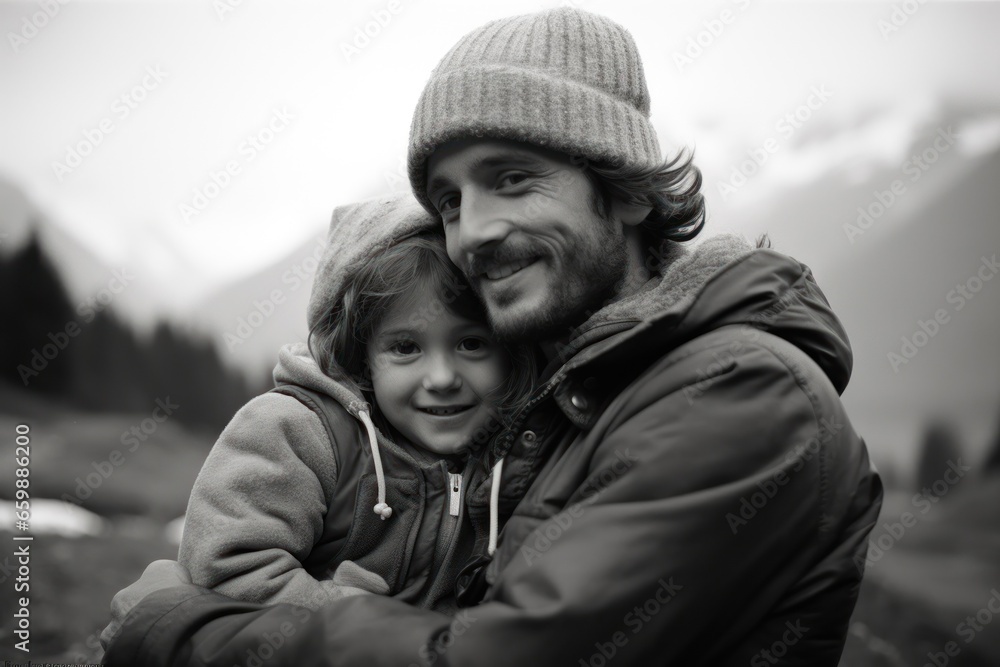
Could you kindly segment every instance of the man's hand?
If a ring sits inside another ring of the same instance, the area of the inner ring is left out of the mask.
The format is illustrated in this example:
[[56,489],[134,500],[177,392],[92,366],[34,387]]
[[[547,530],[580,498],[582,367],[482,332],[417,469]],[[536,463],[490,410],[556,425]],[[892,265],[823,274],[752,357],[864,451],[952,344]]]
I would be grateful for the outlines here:
[[191,583],[191,578],[186,569],[176,561],[168,560],[158,560],[151,563],[145,570],[139,580],[117,593],[111,601],[111,610],[112,620],[102,633],[100,639],[101,646],[104,651],[122,629],[122,624],[130,612],[144,597],[158,590]]

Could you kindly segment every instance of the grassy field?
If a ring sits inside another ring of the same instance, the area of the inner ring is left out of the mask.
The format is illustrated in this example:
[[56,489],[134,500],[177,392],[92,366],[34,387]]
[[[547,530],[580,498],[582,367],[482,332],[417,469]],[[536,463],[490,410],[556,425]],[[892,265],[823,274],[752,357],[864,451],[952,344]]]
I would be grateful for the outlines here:
[[[14,595],[12,579],[4,559],[14,548],[0,547],[0,659],[83,664],[94,661],[97,636],[108,621],[111,596],[136,579],[151,560],[176,557],[176,546],[164,538],[163,525],[183,513],[190,487],[215,435],[192,432],[170,421],[157,424],[155,430],[131,452],[122,444],[121,437],[150,414],[94,415],[5,395],[0,387],[0,405],[18,418],[0,413],[0,437],[12,443],[16,423],[30,424],[32,441],[31,489],[33,497],[61,498],[64,493],[108,520],[103,535],[76,537],[37,535],[32,545],[31,613],[32,633],[30,657],[14,649],[13,623]],[[972,481],[927,514],[870,567],[849,632],[842,667],[922,667],[951,640],[961,651],[946,664],[959,667],[995,667],[1000,664],[1000,614],[968,640],[957,631],[964,618],[982,611],[994,588],[1000,589],[1000,481]],[[909,494],[889,494],[873,539],[904,512],[914,510]],[[0,457],[0,497],[9,498],[13,485],[13,455]],[[11,526],[0,526],[0,544],[13,545],[10,534]],[[119,465],[111,464],[113,449],[123,454]]]
[[[140,524],[132,523],[126,532],[97,537],[68,538],[57,536],[37,536],[32,544],[30,607],[31,631],[30,656],[14,648],[13,624],[14,602],[10,581],[3,581],[4,594],[0,598],[0,659],[41,662],[80,664],[94,663],[97,639],[109,620],[110,600],[117,591],[135,581],[150,561],[163,558],[176,558],[176,546],[166,541],[157,526],[149,524],[146,530],[137,529]],[[0,532],[0,543],[11,544],[9,533]]]
[[[0,456],[0,498],[11,499],[14,488],[14,457],[13,444],[17,423],[30,426],[31,450],[31,497],[67,500],[103,516],[127,515],[147,517],[165,522],[183,514],[192,484],[217,434],[192,431],[169,419],[157,423],[153,418],[153,405],[148,413],[122,414],[93,414],[3,391],[0,384],[0,442],[11,444],[9,455]],[[132,436],[133,428],[140,435]]]
[[[875,554],[867,571],[843,665],[921,666],[932,663],[929,654],[953,667],[995,667],[1000,664],[1000,616],[989,609],[990,600],[1000,592],[1000,479],[972,479],[925,513],[920,512],[923,505],[913,503],[911,493],[888,494],[879,522],[872,534],[872,541],[890,546],[881,555]],[[917,517],[917,523],[901,533],[897,524],[905,511]],[[876,655],[868,656],[870,662],[861,662],[850,650],[864,647]],[[941,655],[948,643],[953,642],[956,656]]]
[[[14,489],[14,441],[16,424],[28,424],[31,438],[30,491],[32,498],[65,499],[108,519],[101,535],[73,537],[37,533],[31,545],[30,615],[32,632],[30,656],[13,648],[13,614],[16,595],[6,559],[13,553],[12,526],[0,526],[0,546],[0,565],[0,659],[80,663],[93,662],[97,636],[109,620],[109,605],[113,594],[136,579],[151,560],[176,557],[177,546],[165,539],[163,525],[184,513],[190,488],[214,439],[214,434],[194,432],[170,420],[155,422],[149,413],[96,415],[20,394],[0,385],[0,439],[9,455],[0,456],[0,498],[10,500]],[[135,426],[143,439],[122,442]]]

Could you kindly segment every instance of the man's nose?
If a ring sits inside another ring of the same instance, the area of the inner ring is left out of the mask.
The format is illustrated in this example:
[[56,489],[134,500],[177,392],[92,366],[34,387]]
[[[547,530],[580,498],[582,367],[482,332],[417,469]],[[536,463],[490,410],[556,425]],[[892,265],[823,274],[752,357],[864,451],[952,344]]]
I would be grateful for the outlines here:
[[458,225],[459,239],[459,248],[465,255],[475,255],[489,253],[507,237],[512,229],[508,219],[504,214],[504,208],[497,198],[482,194],[473,193],[463,194]]
[[433,392],[441,392],[459,389],[462,385],[462,379],[456,368],[448,359],[441,355],[436,355],[427,361],[427,366],[425,370],[422,385],[425,390]]

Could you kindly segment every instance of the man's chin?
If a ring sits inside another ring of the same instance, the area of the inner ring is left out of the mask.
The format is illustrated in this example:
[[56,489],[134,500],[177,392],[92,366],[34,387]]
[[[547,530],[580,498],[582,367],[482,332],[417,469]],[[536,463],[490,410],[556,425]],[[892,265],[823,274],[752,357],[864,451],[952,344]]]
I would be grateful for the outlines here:
[[532,304],[526,299],[519,299],[501,306],[487,299],[487,312],[494,335],[501,341],[510,343],[543,342],[558,339],[568,334],[571,324],[554,312],[553,308],[556,304],[544,303]]

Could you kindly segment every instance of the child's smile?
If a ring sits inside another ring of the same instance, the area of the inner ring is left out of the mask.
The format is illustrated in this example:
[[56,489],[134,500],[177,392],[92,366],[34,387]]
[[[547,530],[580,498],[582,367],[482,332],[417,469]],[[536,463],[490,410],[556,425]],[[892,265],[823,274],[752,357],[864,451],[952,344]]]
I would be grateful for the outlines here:
[[[368,360],[376,402],[380,411],[393,427],[414,444],[439,454],[452,454],[463,450],[488,436],[487,424],[500,422],[496,418],[495,395],[510,371],[508,354],[494,339],[487,324],[450,312],[435,289],[421,284],[406,298],[402,299],[384,315],[368,345]],[[428,318],[426,312],[437,313]]]

